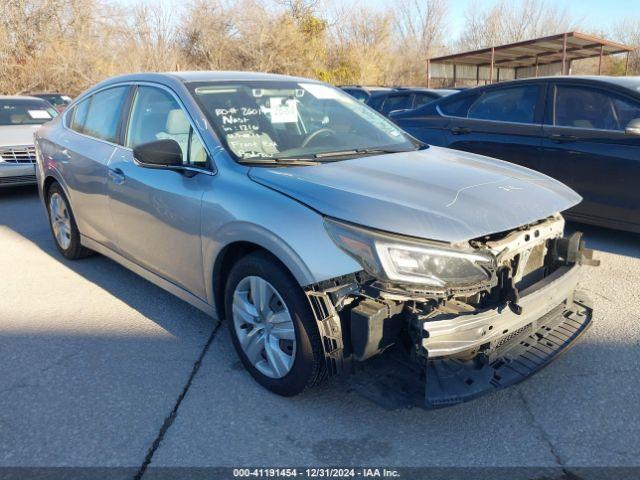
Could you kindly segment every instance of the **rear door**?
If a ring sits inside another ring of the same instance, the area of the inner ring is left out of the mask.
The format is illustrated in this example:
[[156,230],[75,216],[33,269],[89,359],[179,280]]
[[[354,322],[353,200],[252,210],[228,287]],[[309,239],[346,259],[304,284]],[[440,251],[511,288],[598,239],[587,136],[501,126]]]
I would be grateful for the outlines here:
[[92,95],[74,106],[66,115],[64,119],[67,128],[60,139],[60,144],[55,156],[56,164],[67,185],[75,217],[80,231],[85,235],[111,248],[115,247],[106,194],[107,164],[116,150],[120,124],[120,118],[130,90],[130,86],[118,86],[106,89]]
[[[538,159],[542,142],[542,119],[544,104],[544,94],[546,85],[543,81],[536,83],[528,83],[488,89],[475,96],[465,97],[466,103],[456,108],[457,116],[451,116],[446,128],[446,143],[451,148],[472,152],[504,160],[537,170],[541,168]],[[446,115],[446,109],[441,111]]]
[[640,100],[623,93],[594,85],[566,82],[555,82],[549,92],[548,111],[544,127],[544,151],[541,157],[545,172],[570,186],[583,196],[584,201],[569,212],[576,217],[623,228],[627,225],[640,225],[640,136],[625,134],[625,127],[632,120],[640,117]]

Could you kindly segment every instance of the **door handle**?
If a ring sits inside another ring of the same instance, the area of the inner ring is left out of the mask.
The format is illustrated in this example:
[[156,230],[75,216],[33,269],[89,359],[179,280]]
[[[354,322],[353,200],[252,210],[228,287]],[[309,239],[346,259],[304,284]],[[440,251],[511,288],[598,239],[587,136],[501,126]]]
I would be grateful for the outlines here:
[[66,148],[65,148],[60,151],[61,156],[65,159],[61,161],[67,161],[71,159],[71,155],[68,149]]
[[125,175],[123,171],[119,168],[109,168],[108,170],[108,174],[114,184],[122,184],[125,180]]
[[579,139],[578,138],[578,137],[573,135],[557,134],[551,134],[548,138],[552,141],[556,143],[562,143],[573,142]]
[[471,130],[469,128],[457,126],[450,129],[451,133],[455,135],[467,134],[471,133]]

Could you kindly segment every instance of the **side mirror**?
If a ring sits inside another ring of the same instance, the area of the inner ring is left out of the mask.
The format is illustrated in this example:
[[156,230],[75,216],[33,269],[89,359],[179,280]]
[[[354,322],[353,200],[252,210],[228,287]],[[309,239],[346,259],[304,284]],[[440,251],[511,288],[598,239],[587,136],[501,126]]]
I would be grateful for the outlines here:
[[182,151],[179,144],[174,139],[163,139],[139,145],[133,149],[133,157],[143,166],[162,168],[163,167],[180,167],[183,163]]
[[640,136],[640,118],[637,118],[630,121],[625,128],[625,134],[630,135]]

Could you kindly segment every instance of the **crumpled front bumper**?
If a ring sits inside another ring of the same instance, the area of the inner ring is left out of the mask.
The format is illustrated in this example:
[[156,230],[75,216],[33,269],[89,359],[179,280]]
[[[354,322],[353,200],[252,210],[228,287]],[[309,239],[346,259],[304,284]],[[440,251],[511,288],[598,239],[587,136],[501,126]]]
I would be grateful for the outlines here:
[[435,319],[424,323],[424,337],[422,345],[427,351],[430,359],[454,355],[490,343],[492,347],[505,336],[531,325],[536,330],[536,321],[566,301],[571,302],[573,293],[576,289],[583,267],[579,264],[560,267],[544,279],[521,292],[518,304],[522,310],[519,315],[506,306],[441,320]]
[[[424,335],[423,344],[428,356],[426,375],[425,404],[427,408],[435,408],[460,403],[486,393],[506,387],[524,380],[552,361],[556,356],[571,346],[590,324],[592,316],[591,303],[585,294],[575,292],[583,267],[577,263],[560,267],[544,279],[521,292],[518,303],[519,309],[512,309],[507,306],[441,320],[436,319],[424,323]],[[459,354],[468,351],[481,353],[467,357]]]
[[494,346],[491,354],[479,362],[477,358],[470,360],[462,360],[450,357],[444,357],[428,360],[426,372],[425,408],[437,408],[461,403],[490,392],[505,388],[524,380],[543,368],[574,344],[590,325],[592,318],[591,300],[583,293],[571,291],[571,295],[564,301],[530,323],[513,331],[512,335],[503,336]]
[[[360,373],[349,378],[349,387],[384,408],[392,410],[409,407],[419,407],[431,409],[455,405],[510,386],[526,379],[550,363],[573,345],[591,324],[592,316],[591,302],[585,294],[575,289],[583,266],[575,264],[561,267],[541,281],[522,292],[518,304],[522,308],[520,316],[513,312],[508,306],[442,320],[429,321],[424,323],[425,337],[422,346],[427,348],[426,368],[408,360],[401,348],[392,348],[360,365],[358,369]],[[477,353],[465,355],[469,349]]]

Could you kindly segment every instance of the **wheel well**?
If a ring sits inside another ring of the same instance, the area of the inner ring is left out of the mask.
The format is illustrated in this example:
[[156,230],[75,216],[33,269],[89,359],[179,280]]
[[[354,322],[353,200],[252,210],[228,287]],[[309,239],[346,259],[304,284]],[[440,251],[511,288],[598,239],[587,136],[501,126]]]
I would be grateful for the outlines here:
[[213,290],[214,300],[218,317],[223,320],[225,314],[224,307],[225,286],[228,275],[234,264],[243,257],[251,253],[258,251],[262,251],[277,258],[265,248],[250,242],[234,242],[224,247],[218,256],[215,263],[213,273]]
[[54,177],[50,176],[47,176],[44,181],[43,186],[43,195],[46,203],[47,199],[48,191],[51,185],[57,181]]

